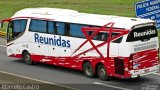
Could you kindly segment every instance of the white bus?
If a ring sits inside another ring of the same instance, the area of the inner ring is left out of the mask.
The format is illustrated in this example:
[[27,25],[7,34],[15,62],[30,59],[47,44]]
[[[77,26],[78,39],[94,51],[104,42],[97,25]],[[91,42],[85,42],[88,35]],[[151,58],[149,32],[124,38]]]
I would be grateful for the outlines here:
[[158,37],[156,28],[156,24],[153,20],[134,18],[115,16],[83,13],[73,10],[66,9],[48,8],[28,8],[19,11],[15,13],[12,17],[7,19],[1,20],[1,27],[3,22],[8,21],[7,34],[7,55],[11,57],[22,58],[26,64],[34,64],[35,62],[39,62],[49,64],[80,70],[83,70],[85,75],[88,77],[93,77],[96,75],[103,80],[108,80],[112,77],[125,78],[133,78],[159,71],[159,65],[158,48],[159,50]]

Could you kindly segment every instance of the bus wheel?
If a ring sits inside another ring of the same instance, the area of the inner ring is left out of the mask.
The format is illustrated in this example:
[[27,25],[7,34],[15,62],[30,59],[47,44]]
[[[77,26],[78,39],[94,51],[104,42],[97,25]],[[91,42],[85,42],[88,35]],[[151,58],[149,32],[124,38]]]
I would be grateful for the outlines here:
[[100,79],[105,81],[110,79],[110,78],[107,73],[105,67],[103,65],[99,65],[97,69],[97,73],[99,78]]
[[88,62],[87,62],[83,64],[83,71],[86,76],[90,78],[93,78],[94,76],[94,71],[92,65]]
[[30,54],[26,51],[23,55],[23,59],[26,64],[29,65],[33,65],[33,61],[31,59]]

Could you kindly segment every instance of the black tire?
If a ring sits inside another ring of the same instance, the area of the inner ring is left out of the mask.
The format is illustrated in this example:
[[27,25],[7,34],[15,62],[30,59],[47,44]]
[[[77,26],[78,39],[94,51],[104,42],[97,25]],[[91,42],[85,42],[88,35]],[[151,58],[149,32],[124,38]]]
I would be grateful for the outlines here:
[[23,58],[24,62],[28,65],[33,65],[34,63],[31,59],[30,54],[26,51],[25,53],[24,51]]
[[87,62],[83,64],[83,71],[86,76],[90,78],[93,78],[95,74],[92,66],[89,62]]
[[97,72],[98,78],[105,81],[110,80],[110,76],[108,76],[106,69],[103,65],[99,65],[97,69]]

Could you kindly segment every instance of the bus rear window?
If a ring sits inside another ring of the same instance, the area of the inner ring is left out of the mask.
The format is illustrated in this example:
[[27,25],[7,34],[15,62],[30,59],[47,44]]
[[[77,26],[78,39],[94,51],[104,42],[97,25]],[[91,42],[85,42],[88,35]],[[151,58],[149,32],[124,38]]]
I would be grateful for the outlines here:
[[132,30],[129,34],[127,38],[127,42],[140,41],[138,40],[142,41],[146,41],[151,39],[149,38],[153,38],[158,36],[157,31],[155,26],[146,26],[144,27],[136,28]]

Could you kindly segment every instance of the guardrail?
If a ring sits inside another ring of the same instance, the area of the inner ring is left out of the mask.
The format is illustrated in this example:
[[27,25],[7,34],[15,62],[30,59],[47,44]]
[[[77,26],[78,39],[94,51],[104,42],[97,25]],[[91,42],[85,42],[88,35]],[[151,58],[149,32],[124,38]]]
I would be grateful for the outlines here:
[[6,36],[6,32],[0,31],[0,36]]

